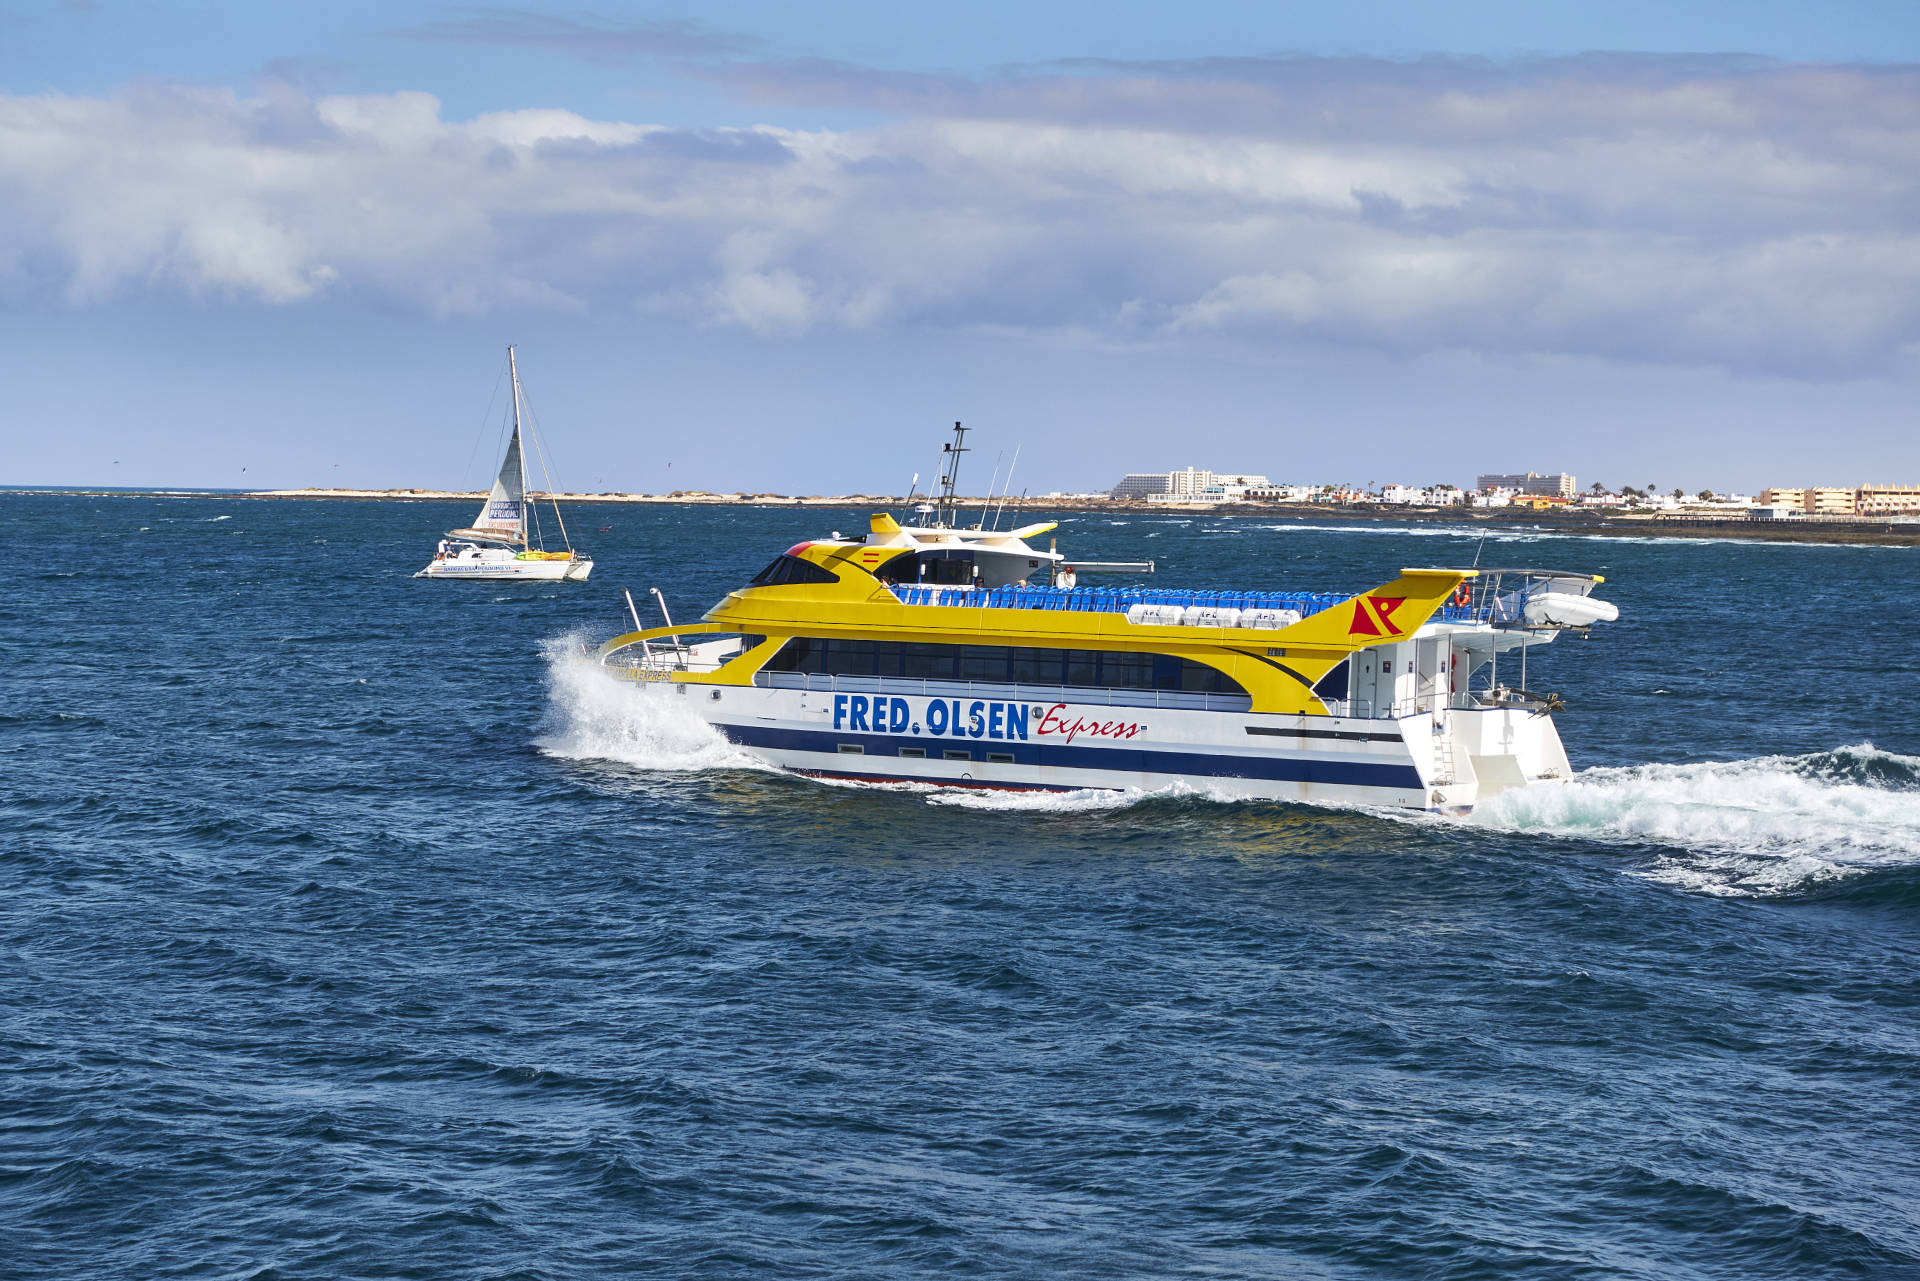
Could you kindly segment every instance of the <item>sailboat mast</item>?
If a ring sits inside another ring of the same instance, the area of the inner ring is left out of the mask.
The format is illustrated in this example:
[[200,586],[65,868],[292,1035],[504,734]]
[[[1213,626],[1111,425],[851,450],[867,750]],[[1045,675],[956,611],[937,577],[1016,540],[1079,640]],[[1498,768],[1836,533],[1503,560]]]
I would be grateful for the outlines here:
[[508,348],[513,421],[513,434],[512,447],[519,452],[522,462],[521,538],[523,552],[528,548],[529,526],[525,513],[526,501],[524,477],[524,451],[521,447],[521,416],[520,393],[514,347],[510,344]]

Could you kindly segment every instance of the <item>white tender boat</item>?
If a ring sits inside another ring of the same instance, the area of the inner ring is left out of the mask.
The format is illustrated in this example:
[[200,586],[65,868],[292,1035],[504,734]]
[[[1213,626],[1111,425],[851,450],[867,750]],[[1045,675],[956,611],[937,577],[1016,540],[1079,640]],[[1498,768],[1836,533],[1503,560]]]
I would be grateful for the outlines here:
[[452,530],[439,542],[434,559],[414,577],[500,581],[585,581],[594,565],[590,558],[571,546],[550,477],[546,479],[562,550],[547,550],[542,542],[537,510],[525,495],[521,398],[514,348],[508,348],[512,409],[512,434],[494,485],[478,516],[469,527]]

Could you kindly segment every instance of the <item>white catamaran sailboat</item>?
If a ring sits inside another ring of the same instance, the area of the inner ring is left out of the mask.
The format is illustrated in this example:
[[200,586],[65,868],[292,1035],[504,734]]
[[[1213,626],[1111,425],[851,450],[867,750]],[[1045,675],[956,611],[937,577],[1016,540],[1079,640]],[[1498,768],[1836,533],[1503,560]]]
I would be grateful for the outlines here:
[[556,524],[565,550],[547,551],[540,541],[537,514],[525,491],[522,440],[521,396],[513,347],[508,348],[512,406],[512,435],[491,492],[471,527],[452,530],[440,542],[433,560],[414,577],[489,580],[585,581],[594,565],[590,558],[571,547],[549,473],[545,478]]

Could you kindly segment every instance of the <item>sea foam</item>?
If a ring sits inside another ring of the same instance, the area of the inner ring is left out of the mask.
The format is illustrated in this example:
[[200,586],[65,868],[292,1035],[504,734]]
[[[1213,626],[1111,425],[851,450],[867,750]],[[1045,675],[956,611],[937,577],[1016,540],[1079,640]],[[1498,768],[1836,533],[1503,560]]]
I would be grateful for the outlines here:
[[1864,743],[1819,753],[1720,762],[1590,769],[1565,786],[1531,788],[1499,794],[1476,809],[1471,823],[1495,830],[1667,847],[1636,875],[1710,893],[1736,895],[1787,893],[1875,869],[1920,864],[1920,758],[1886,752]]
[[568,759],[613,761],[648,770],[687,771],[742,768],[765,769],[766,764],[735,747],[688,706],[689,696],[679,695],[670,685],[637,683],[617,679],[601,666],[581,635],[570,634],[544,642],[549,703],[543,734],[534,742],[544,753]]

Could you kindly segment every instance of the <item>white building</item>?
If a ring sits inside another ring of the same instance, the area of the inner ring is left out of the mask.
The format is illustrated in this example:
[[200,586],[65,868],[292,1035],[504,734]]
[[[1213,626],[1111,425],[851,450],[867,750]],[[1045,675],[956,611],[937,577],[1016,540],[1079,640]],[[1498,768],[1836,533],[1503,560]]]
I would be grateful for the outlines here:
[[1110,492],[1110,497],[1116,499],[1143,498],[1167,494],[1170,476],[1164,473],[1136,473],[1126,475]]
[[1275,484],[1269,482],[1248,486],[1244,494],[1245,499],[1256,501],[1302,503],[1313,501],[1316,493],[1316,487],[1308,485]]
[[1531,496],[1556,496],[1571,499],[1577,494],[1577,481],[1571,473],[1540,474],[1529,472],[1522,474],[1484,474],[1477,477],[1476,488],[1481,491],[1506,490],[1516,494]]
[[1163,498],[1169,501],[1233,501],[1245,496],[1247,489],[1268,485],[1267,477],[1255,474],[1218,473],[1189,466],[1183,470],[1166,473],[1129,473],[1111,492],[1112,498]]

